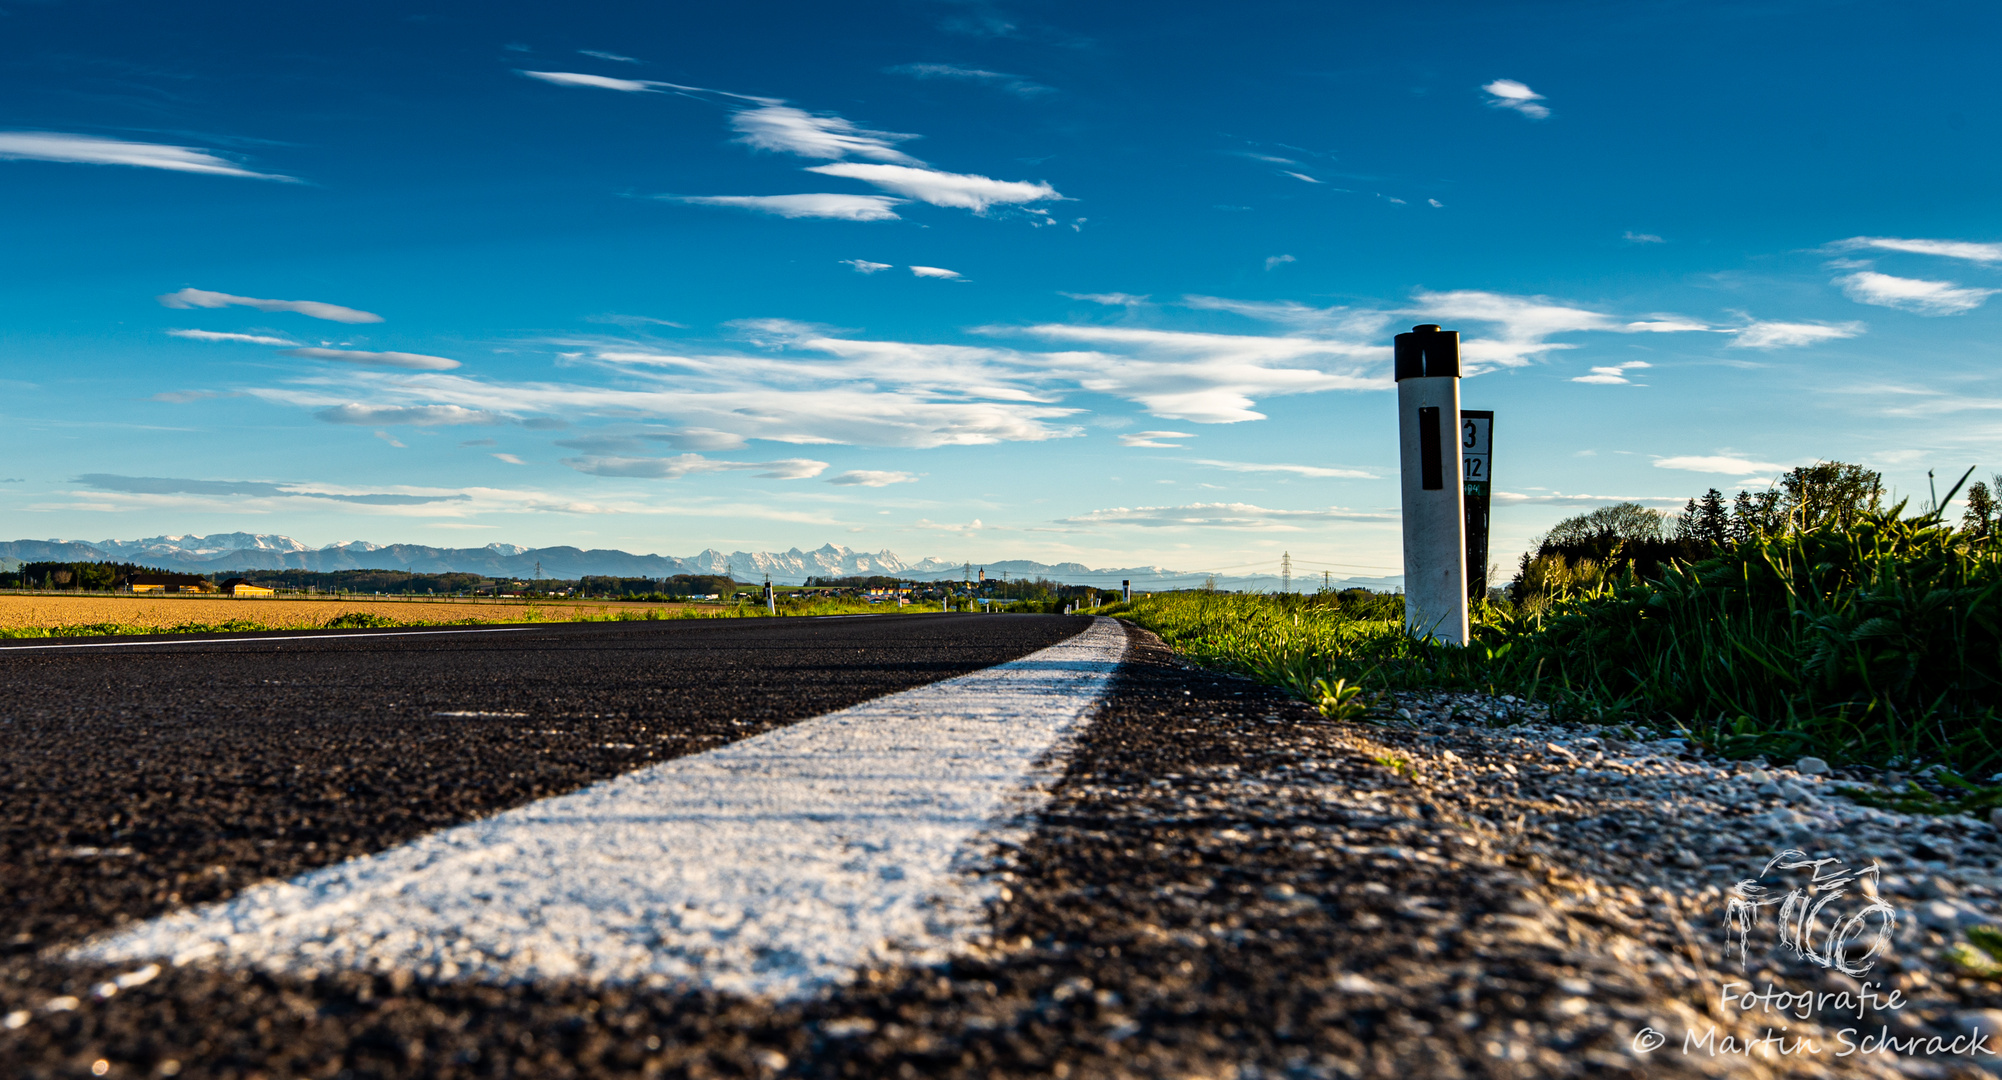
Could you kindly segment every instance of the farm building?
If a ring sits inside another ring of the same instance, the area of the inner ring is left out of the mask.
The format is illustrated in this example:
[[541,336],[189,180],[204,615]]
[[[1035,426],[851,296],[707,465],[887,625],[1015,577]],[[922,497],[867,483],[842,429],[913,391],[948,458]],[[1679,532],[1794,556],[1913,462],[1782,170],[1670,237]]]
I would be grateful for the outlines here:
[[234,597],[252,597],[271,596],[275,595],[275,589],[254,584],[242,578],[233,578],[224,582],[221,587],[221,592]]
[[214,583],[197,575],[162,573],[142,573],[131,575],[126,582],[132,593],[213,593],[219,590]]

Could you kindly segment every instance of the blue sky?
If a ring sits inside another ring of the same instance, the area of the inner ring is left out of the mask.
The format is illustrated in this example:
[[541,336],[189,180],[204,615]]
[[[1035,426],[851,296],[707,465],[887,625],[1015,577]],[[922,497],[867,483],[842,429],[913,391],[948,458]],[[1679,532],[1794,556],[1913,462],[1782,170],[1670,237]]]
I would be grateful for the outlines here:
[[2002,468],[1996,352],[2002,245],[1997,109],[1982,65],[1951,58],[1996,38],[1998,15],[1978,4],[1061,4],[927,0],[869,5],[345,5],[283,13],[239,3],[178,8],[0,1],[0,407],[7,419],[0,491],[9,537],[100,538],[244,530],[331,541],[562,544],[669,553],[839,544],[916,556],[1270,570],[1285,550],[1305,572],[1397,572],[1390,336],[1418,321],[1461,329],[1473,364],[1465,405],[1496,410],[1497,559],[1561,517],[1626,497],[1669,508],[1707,487],[1763,486],[1780,468],[1825,458],[1862,462],[1923,495],[1927,469]]

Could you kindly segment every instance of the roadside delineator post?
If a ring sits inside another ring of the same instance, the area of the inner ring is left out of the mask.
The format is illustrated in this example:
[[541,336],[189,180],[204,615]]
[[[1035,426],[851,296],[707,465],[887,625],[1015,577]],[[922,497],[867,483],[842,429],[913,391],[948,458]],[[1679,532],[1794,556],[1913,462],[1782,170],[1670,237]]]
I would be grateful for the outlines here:
[[1426,323],[1395,337],[1394,372],[1398,393],[1406,627],[1411,634],[1463,646],[1468,637],[1465,512],[1459,393],[1459,333]]
[[1131,604],[1131,595],[1132,593],[1130,580],[1122,580],[1122,601]]

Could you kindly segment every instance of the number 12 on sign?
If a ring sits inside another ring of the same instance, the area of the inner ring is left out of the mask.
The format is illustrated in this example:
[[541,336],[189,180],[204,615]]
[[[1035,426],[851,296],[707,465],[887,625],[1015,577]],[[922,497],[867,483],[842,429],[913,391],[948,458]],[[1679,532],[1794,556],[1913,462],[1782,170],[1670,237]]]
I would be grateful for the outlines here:
[[1494,412],[1462,409],[1461,414],[1461,438],[1464,474],[1464,501],[1467,568],[1466,578],[1470,600],[1483,598],[1488,589],[1489,515],[1491,491],[1491,442]]

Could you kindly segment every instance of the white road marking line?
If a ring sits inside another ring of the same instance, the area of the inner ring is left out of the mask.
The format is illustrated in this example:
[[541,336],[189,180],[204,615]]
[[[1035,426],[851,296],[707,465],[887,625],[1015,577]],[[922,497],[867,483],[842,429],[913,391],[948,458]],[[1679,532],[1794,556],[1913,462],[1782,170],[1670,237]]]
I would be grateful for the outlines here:
[[313,640],[318,641],[352,638],[385,638],[450,634],[500,633],[542,629],[542,627],[494,627],[490,628],[463,628],[446,630],[335,634],[310,634],[276,637],[242,637],[207,639],[186,639],[107,642],[90,642],[38,645],[0,645],[0,652],[42,649],[89,648],[216,644],[255,644],[277,641]]
[[1068,736],[1101,702],[1127,644],[1118,623],[1102,617],[1077,637],[1013,662],[878,699],[418,839],[402,847],[247,891],[230,901],[175,913],[80,946],[73,958],[106,962],[167,958],[299,972],[335,969],[412,970],[421,976],[501,982],[555,978],[660,986],[693,984],[759,997],[796,998],[844,981],[865,962],[933,962],[983,934],[985,901],[999,886],[978,875],[992,842],[1020,832],[1061,770]]

